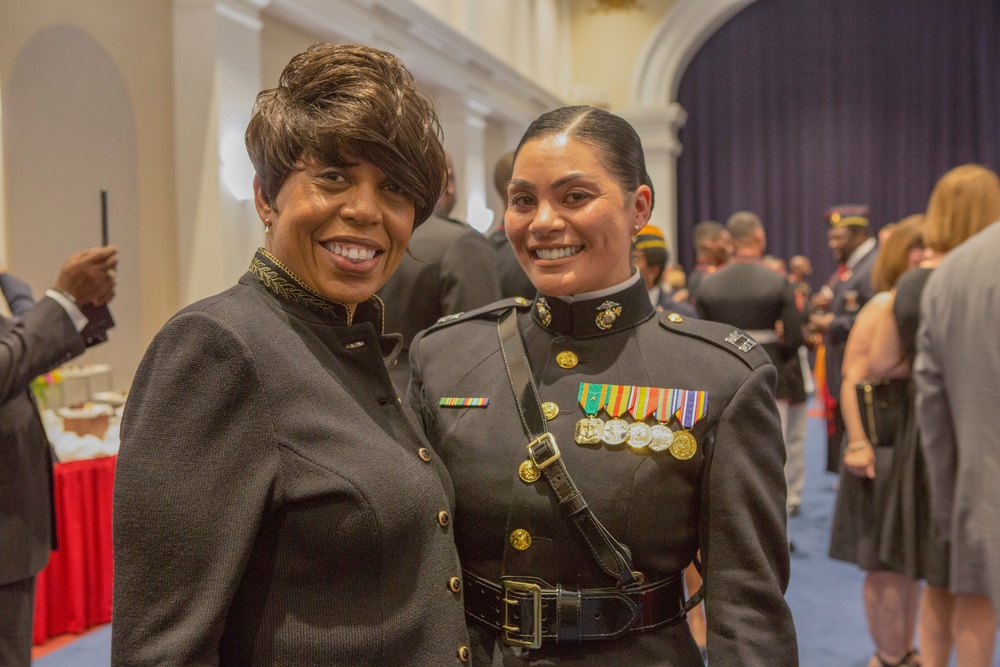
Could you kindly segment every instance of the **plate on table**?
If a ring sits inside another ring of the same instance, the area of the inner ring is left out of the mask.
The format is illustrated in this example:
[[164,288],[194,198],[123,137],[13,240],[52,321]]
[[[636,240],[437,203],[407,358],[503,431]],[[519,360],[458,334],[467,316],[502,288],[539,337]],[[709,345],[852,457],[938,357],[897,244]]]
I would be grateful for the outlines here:
[[115,407],[119,407],[125,403],[127,396],[127,392],[117,391],[102,391],[92,393],[92,400],[97,403],[107,404]]

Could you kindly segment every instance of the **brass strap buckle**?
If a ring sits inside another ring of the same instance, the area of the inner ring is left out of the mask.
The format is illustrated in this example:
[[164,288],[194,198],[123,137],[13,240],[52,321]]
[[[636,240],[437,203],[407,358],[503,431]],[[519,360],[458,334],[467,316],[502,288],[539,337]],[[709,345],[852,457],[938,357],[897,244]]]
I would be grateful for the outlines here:
[[[560,458],[561,454],[558,446],[554,437],[551,433],[547,432],[530,442],[527,446],[528,455],[531,460],[539,470],[543,469],[553,463]],[[547,454],[547,457],[540,461],[536,456],[536,449],[538,454]]]
[[[512,580],[503,580],[504,599],[502,600],[505,604],[504,611],[503,638],[506,643],[534,649],[540,648],[542,644],[542,622],[541,587],[537,584]],[[512,632],[520,633],[521,628],[511,624],[510,611],[511,607],[515,605],[521,606],[522,598],[512,598],[510,594],[511,591],[531,595],[533,608],[532,613],[532,639],[528,640],[518,639],[511,636]]]

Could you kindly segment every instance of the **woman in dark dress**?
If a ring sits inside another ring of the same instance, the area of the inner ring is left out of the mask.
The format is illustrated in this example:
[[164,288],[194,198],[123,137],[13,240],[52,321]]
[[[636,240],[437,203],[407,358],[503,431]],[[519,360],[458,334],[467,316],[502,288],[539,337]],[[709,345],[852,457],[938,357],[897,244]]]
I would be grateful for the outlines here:
[[[922,256],[921,228],[922,216],[911,216],[898,224],[880,251],[872,272],[872,283],[879,292],[862,308],[849,336],[844,356],[841,406],[847,437],[831,534],[830,557],[856,564],[867,572],[864,585],[865,612],[876,650],[869,662],[869,667],[886,667],[917,664],[913,644],[917,605],[919,600],[919,579],[885,561],[881,555],[881,529],[886,498],[891,493],[892,469],[898,452],[892,443],[881,442],[875,449],[863,429],[855,385],[869,378],[896,378],[905,375],[905,370],[899,363],[873,374],[872,366],[878,353],[872,348],[872,338],[879,321],[891,306],[889,291],[903,272],[917,264]],[[909,390],[898,408],[906,409],[913,399]]]
[[[939,538],[931,514],[928,476],[920,445],[915,408],[911,402],[895,449],[890,485],[891,493],[886,497],[885,516],[882,527],[881,558],[911,578],[926,579],[927,583],[921,603],[919,633],[923,667],[946,667],[959,629],[967,636],[972,635],[967,648],[959,641],[959,665],[991,665],[993,633],[977,636],[972,629],[980,624],[963,622],[956,613],[956,596],[949,591],[950,545]],[[890,307],[878,321],[873,338],[872,374],[879,377],[894,372],[910,378],[916,353],[916,341],[920,318],[920,303],[923,290],[933,270],[951,249],[959,245],[995,221],[1000,214],[1000,181],[994,172],[979,165],[962,165],[951,170],[938,181],[929,199],[923,231],[927,254],[919,266],[901,276],[889,300]]]
[[391,54],[364,46],[319,44],[291,59],[276,88],[260,93],[245,137],[255,169],[255,205],[265,228],[265,243],[235,287],[183,309],[158,332],[138,369],[125,413],[115,486],[114,521],[115,576],[112,660],[115,665],[229,665],[243,667],[286,665],[456,665],[470,661],[458,559],[451,531],[453,492],[448,475],[394,390],[387,371],[401,345],[399,338],[382,334],[382,303],[374,295],[399,265],[414,226],[428,218],[444,186],[445,162],[434,112],[401,62]]
[[639,137],[624,119],[591,107],[567,107],[545,114],[530,125],[516,152],[505,229],[519,260],[538,291],[534,300],[510,299],[438,324],[417,337],[412,346],[409,398],[422,417],[425,430],[450,471],[456,487],[456,538],[462,560],[474,664],[486,667],[566,664],[623,667],[699,667],[703,658],[685,620],[682,572],[701,549],[706,607],[708,656],[713,667],[798,664],[794,626],[783,595],[788,579],[782,434],[773,392],[776,373],[763,349],[733,327],[655,311],[640,275],[630,263],[632,237],[648,222],[653,197]]

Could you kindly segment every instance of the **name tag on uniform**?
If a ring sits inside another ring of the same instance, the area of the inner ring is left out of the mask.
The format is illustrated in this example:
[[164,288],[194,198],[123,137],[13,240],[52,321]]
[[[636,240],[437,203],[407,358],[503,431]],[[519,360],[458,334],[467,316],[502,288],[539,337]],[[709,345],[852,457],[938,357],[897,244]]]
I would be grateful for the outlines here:
[[439,407],[461,407],[465,408],[472,407],[486,407],[489,403],[489,398],[483,397],[476,398],[472,397],[442,397],[439,401]]

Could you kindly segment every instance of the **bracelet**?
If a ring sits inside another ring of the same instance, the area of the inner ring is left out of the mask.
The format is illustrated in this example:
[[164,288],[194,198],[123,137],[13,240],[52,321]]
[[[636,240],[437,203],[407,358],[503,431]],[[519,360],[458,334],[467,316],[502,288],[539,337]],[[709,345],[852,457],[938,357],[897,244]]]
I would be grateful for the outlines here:
[[849,443],[846,447],[846,451],[849,452],[857,451],[866,448],[870,444],[865,441],[855,441],[857,442]]

